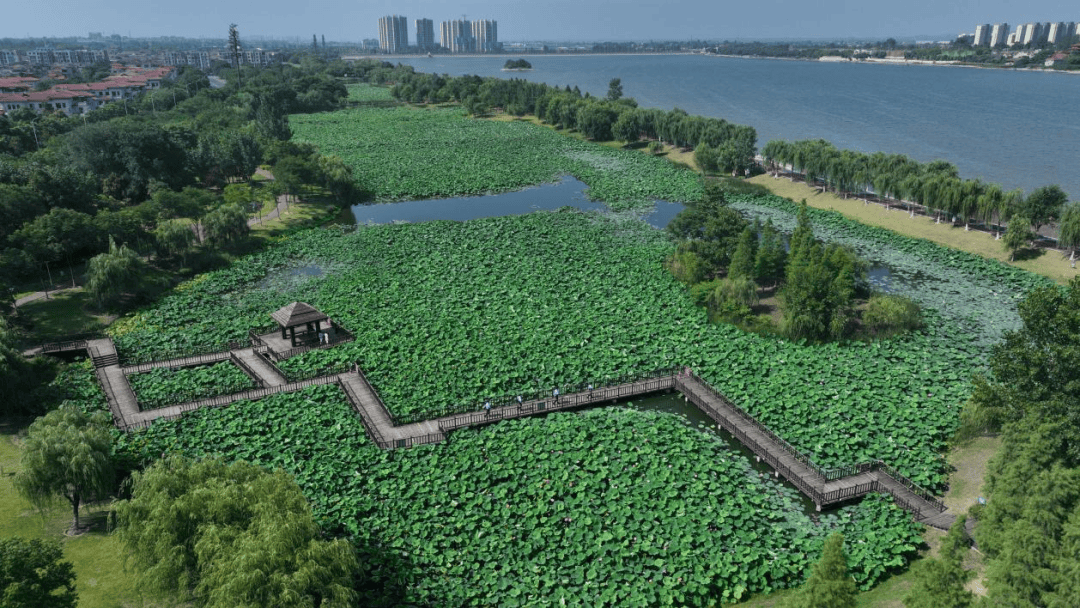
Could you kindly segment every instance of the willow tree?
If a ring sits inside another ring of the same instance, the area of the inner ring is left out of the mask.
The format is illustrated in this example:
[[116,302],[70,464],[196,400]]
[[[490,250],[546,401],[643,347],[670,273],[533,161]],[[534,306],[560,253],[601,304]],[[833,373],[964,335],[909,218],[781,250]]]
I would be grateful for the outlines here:
[[1066,248],[1070,251],[1070,262],[1074,262],[1077,247],[1080,246],[1080,203],[1074,203],[1065,207],[1059,225],[1060,232],[1058,242],[1059,246]]
[[113,488],[114,468],[111,459],[111,436],[109,415],[101,411],[89,416],[75,406],[63,406],[36,421],[30,426],[21,457],[21,470],[15,477],[14,484],[18,492],[39,508],[50,506],[56,497],[61,496],[71,504],[73,515],[72,530],[79,530],[79,508],[84,501],[102,499]]
[[176,592],[196,598],[200,606],[227,608],[238,606],[303,606],[329,608],[356,605],[353,578],[359,569],[354,550],[346,540],[322,540],[310,507],[293,478],[282,471],[270,472],[248,463],[226,464],[216,459],[196,462],[170,457],[132,476],[132,499],[117,506],[118,533],[142,587],[152,592]]
[[97,255],[90,259],[87,270],[87,279],[86,288],[99,306],[138,286],[145,271],[146,265],[137,254],[125,245],[118,247],[110,235],[108,252]]
[[1003,241],[1004,248],[1010,252],[1009,262],[1015,261],[1015,253],[1026,246],[1032,235],[1030,221],[1025,217],[1019,215],[1015,215],[1009,220]]

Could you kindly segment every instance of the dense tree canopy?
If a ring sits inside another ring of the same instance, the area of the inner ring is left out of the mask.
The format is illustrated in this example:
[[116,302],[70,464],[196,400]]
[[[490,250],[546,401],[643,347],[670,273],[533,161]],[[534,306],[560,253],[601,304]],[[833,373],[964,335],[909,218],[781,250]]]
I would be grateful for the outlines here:
[[200,606],[227,608],[242,606],[331,608],[351,606],[355,596],[352,586],[357,564],[353,548],[345,540],[321,541],[309,507],[295,482],[282,471],[271,473],[247,463],[226,464],[217,460],[193,462],[170,457],[133,476],[131,499],[118,505],[118,534],[138,572],[139,581],[147,590],[189,593]]
[[1045,424],[1061,424],[1058,456],[1070,466],[1080,466],[1080,279],[1073,279],[1066,288],[1044,287],[1032,291],[1019,305],[1019,313],[1024,325],[1022,329],[1006,333],[1002,343],[994,347],[990,360],[991,377],[976,380],[971,415],[978,416],[995,428],[1008,421],[1017,421],[1027,418]]
[[58,543],[35,539],[30,540],[15,537],[0,539],[0,606],[7,608],[75,608],[77,601],[74,570],[71,563],[62,561],[62,549]]

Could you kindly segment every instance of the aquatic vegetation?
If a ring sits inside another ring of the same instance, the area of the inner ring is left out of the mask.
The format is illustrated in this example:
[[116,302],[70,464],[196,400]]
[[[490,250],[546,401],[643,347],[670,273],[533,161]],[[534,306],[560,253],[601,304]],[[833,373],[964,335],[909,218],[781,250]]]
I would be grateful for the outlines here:
[[153,409],[215,396],[237,393],[257,387],[254,381],[229,360],[212,364],[180,368],[158,367],[145,372],[129,375],[128,380],[138,400],[141,410]]
[[566,137],[552,130],[523,121],[508,122],[475,120],[464,116],[460,109],[398,107],[394,108],[360,108],[328,113],[289,116],[295,141],[317,144],[321,153],[338,156],[352,168],[361,189],[372,194],[381,202],[502,192],[556,180],[560,175],[571,174],[589,185],[588,196],[616,210],[649,207],[655,200],[682,201],[697,200],[701,195],[700,179],[691,171],[679,169],[665,160]]

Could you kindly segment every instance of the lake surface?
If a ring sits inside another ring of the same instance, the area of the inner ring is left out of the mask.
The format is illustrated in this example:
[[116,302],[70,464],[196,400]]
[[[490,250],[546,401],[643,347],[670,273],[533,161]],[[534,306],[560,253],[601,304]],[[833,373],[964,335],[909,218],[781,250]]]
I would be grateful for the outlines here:
[[1028,191],[1046,184],[1060,184],[1074,201],[1080,198],[1080,122],[1073,111],[1080,96],[1080,75],[1072,74],[933,66],[838,63],[732,58],[695,55],[616,55],[529,56],[533,71],[502,72],[506,57],[447,57],[395,59],[425,72],[520,78],[560,86],[569,85],[602,97],[611,78],[621,78],[625,96],[635,97],[643,107],[681,108],[692,114],[710,116],[756,127],[759,148],[769,140],[825,139],[842,149],[905,154],[923,162],[942,158],[957,166],[962,177],[998,183],[1008,189],[1021,187]]
[[[567,206],[574,207],[586,211],[606,211],[607,207],[602,203],[588,200],[584,193],[588,185],[570,176],[564,176],[559,183],[545,184],[503,194],[358,205],[351,206],[350,213],[357,224],[382,224],[398,222],[419,222],[437,220],[449,220],[464,221],[478,218],[525,214],[542,210],[552,210]],[[680,204],[657,201],[655,210],[641,215],[645,221],[657,228],[663,228],[684,207]]]

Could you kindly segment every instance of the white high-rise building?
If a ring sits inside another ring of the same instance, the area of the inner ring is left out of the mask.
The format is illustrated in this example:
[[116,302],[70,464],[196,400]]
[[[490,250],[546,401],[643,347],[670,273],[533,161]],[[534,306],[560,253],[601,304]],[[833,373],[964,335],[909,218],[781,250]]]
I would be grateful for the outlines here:
[[1046,29],[1042,23],[1032,22],[1022,26],[1022,34],[1019,38],[1018,43],[1022,45],[1035,44],[1039,44],[1046,41]]
[[1068,33],[1068,24],[1061,22],[1051,22],[1049,26],[1046,38],[1046,41],[1052,45],[1064,40]]
[[488,53],[497,49],[497,22],[493,20],[478,20],[472,22],[471,27],[476,52],[483,53]]
[[1005,45],[1008,38],[1010,28],[1008,23],[999,23],[992,26],[990,38],[990,47],[1000,47]]
[[463,20],[446,21],[442,22],[440,27],[441,41],[441,45],[449,50],[453,53],[467,53],[476,51],[475,42],[472,33],[471,21]]
[[991,26],[988,24],[981,24],[976,26],[972,44],[974,46],[989,46]]
[[407,20],[405,16],[386,16],[379,19],[379,38],[380,48],[383,52],[390,53],[396,53],[405,51],[409,45],[408,36]]

